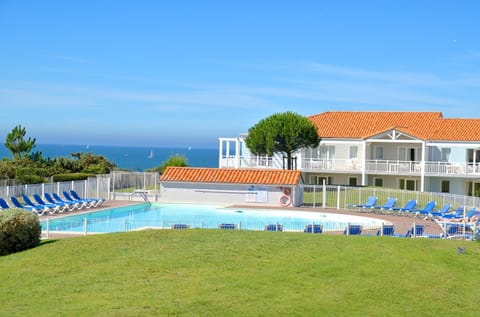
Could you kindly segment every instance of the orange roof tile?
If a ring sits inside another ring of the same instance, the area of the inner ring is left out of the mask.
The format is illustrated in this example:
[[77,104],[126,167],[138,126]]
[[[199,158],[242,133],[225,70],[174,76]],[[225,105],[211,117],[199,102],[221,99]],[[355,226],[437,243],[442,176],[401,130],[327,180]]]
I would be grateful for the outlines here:
[[321,138],[344,138],[363,139],[393,129],[400,130],[416,138],[432,141],[480,141],[480,119],[445,119],[441,112],[341,112],[326,112],[308,117],[318,128],[318,133]]
[[256,184],[271,185],[296,185],[300,182],[301,172],[298,170],[274,170],[252,169],[215,168],[176,167],[169,166],[161,176],[160,181],[167,182],[193,182],[216,183]]

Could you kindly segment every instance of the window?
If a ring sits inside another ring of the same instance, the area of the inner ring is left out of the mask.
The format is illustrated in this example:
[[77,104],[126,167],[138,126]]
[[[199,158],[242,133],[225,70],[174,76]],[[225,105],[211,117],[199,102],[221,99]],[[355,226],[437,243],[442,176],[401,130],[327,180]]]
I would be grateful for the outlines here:
[[384,158],[383,153],[383,147],[378,146],[376,147],[375,148],[375,159],[380,160],[382,160]]
[[467,182],[467,195],[469,196],[480,197],[480,183],[472,182]]
[[468,149],[467,150],[467,162],[471,164],[472,165],[478,165],[480,161],[480,150]]
[[349,186],[357,186],[357,178],[355,177],[350,177],[349,180]]
[[451,149],[449,148],[442,148],[441,151],[441,161],[446,162],[448,162],[450,157]]
[[383,187],[383,178],[374,178],[374,186],[379,187]]
[[357,159],[358,157],[358,146],[350,146],[349,151],[349,158],[352,159]]
[[403,189],[415,191],[417,189],[418,183],[417,185],[417,180],[409,179],[400,179],[399,182],[399,189]]
[[319,149],[319,158],[322,159],[334,159],[335,157],[335,147],[333,146],[320,146]]
[[450,182],[447,180],[443,180],[441,183],[441,192],[444,193],[449,193],[450,191]]
[[315,185],[323,185],[323,181],[326,180],[326,185],[330,185],[333,184],[333,177],[331,176],[322,176],[314,175],[309,179],[311,179],[311,183]]

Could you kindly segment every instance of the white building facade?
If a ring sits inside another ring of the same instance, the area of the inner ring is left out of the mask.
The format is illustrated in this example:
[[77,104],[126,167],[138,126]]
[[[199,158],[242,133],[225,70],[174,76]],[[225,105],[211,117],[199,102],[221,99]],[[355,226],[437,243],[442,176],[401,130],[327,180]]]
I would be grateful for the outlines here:
[[[440,112],[325,112],[308,118],[317,126],[321,142],[317,148],[298,151],[295,155],[294,167],[301,170],[305,184],[337,184],[355,186],[373,186],[420,191],[441,192],[474,196],[480,196],[480,119],[445,119]],[[242,168],[283,168],[287,165],[281,154],[270,157],[252,155],[245,144],[245,136],[234,138],[219,138],[219,167]]]

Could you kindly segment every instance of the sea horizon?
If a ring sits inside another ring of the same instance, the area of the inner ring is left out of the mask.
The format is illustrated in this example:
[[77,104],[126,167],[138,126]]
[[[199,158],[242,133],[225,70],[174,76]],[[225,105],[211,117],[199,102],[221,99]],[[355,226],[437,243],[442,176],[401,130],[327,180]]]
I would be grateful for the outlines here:
[[[181,147],[163,147],[141,146],[127,145],[129,146],[107,145],[98,145],[58,144],[37,144],[31,152],[40,151],[44,158],[68,157],[71,158],[71,154],[79,152],[103,156],[113,163],[116,163],[117,168],[135,171],[143,171],[160,166],[171,156],[178,155],[182,155],[186,157],[188,166],[199,167],[218,167],[218,149],[209,148]],[[13,158],[10,152],[4,145],[0,147],[0,156],[3,158]]]

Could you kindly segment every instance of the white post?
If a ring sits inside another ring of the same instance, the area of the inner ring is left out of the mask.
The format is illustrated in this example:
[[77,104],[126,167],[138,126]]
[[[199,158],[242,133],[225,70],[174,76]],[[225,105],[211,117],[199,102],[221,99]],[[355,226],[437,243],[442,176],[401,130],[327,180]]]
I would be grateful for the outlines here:
[[340,192],[341,194],[340,186],[337,186],[337,209],[340,209]]
[[84,218],[84,234],[87,235],[88,231],[88,222],[87,218]]
[[48,240],[49,236],[49,229],[50,221],[50,217],[47,217],[46,224],[46,237]]
[[222,160],[223,146],[224,140],[221,138],[219,138],[219,156],[218,167],[221,168],[222,166]]
[[235,168],[239,168],[240,166],[240,139],[238,138],[236,138],[235,149]]
[[362,146],[363,144],[363,152],[362,167],[362,186],[365,186],[366,184],[366,163],[367,155],[366,150],[367,152],[366,145],[366,141],[363,141]]
[[426,143],[424,140],[422,143],[422,147],[421,164],[421,186],[420,191],[423,192],[424,192],[425,186],[425,167]]
[[323,184],[322,201],[322,208],[326,208],[326,179],[323,179]]

